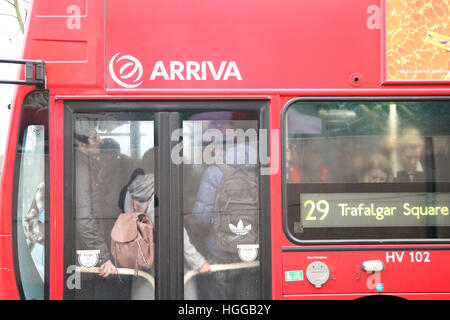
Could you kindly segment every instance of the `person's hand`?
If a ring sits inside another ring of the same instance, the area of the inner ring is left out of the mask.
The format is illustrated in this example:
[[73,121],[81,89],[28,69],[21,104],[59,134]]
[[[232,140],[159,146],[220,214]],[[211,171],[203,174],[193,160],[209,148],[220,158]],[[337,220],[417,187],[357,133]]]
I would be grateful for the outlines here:
[[211,267],[209,263],[207,262],[205,262],[197,271],[201,274],[210,274],[211,272]]
[[112,274],[117,274],[117,270],[116,268],[111,261],[112,260],[109,260],[107,261],[101,265],[99,269],[100,269],[99,275],[105,278]]

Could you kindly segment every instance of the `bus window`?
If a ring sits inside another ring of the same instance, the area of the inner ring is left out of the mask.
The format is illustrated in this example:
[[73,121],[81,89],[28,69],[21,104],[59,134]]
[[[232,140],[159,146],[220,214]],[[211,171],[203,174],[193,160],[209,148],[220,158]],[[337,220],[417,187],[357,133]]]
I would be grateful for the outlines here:
[[[259,232],[260,228],[259,181],[257,148],[258,142],[258,112],[210,112],[184,113],[182,125],[183,131],[183,170],[184,264],[185,275],[184,298],[189,299],[261,299],[261,286],[259,262]],[[190,276],[198,273],[196,277]]]
[[122,265],[116,259],[117,251],[111,247],[111,232],[116,221],[121,213],[129,214],[133,211],[143,211],[154,225],[155,219],[154,169],[155,165],[154,113],[102,113],[98,114],[88,113],[76,113],[74,117],[74,168],[75,172],[74,223],[67,232],[66,238],[72,240],[71,258],[81,278],[79,282],[68,280],[67,293],[66,298],[81,299],[154,299],[155,295],[154,266],[137,270],[136,266]]
[[21,285],[22,296],[26,299],[44,299],[46,278],[45,269],[45,249],[48,245],[48,240],[46,236],[46,217],[48,217],[46,199],[47,192],[46,185],[48,154],[48,93],[41,91],[31,92],[25,99],[22,110],[21,121],[16,154],[16,168],[15,181],[18,181],[17,190],[16,212],[15,245],[17,261],[19,268],[18,281]]
[[450,188],[450,133],[448,123],[450,119],[450,103],[445,101],[317,101],[297,101],[287,107],[284,121],[287,134],[284,138],[285,148],[284,177],[285,221],[290,238],[296,242],[315,240],[398,239],[444,239],[450,237]]

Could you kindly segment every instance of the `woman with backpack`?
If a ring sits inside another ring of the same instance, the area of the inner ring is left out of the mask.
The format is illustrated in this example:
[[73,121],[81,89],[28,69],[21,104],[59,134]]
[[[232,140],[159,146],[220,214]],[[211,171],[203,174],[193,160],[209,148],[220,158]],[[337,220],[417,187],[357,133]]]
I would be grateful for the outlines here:
[[[154,225],[154,210],[155,206],[154,185],[154,174],[143,174],[143,169],[137,169],[138,173],[128,186],[124,203],[124,212],[129,213],[142,210],[142,208],[146,208],[145,213]],[[211,272],[209,263],[205,259],[190,242],[188,234],[185,228],[183,228],[184,257],[189,268],[196,270],[201,274],[206,274]],[[135,277],[132,282],[131,297],[132,300],[148,300],[154,299],[154,289],[148,284],[147,280],[140,277]],[[185,299],[195,299],[196,295],[195,288],[187,287],[185,290]],[[149,273],[154,273],[152,266]]]

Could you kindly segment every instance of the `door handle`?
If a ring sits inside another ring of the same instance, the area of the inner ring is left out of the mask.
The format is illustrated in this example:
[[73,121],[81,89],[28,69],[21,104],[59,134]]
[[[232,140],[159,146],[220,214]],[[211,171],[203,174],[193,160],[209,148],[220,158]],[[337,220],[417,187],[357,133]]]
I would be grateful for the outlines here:
[[370,260],[363,262],[361,265],[361,269],[366,272],[369,273],[373,273],[380,272],[384,270],[384,265],[382,261],[380,260]]

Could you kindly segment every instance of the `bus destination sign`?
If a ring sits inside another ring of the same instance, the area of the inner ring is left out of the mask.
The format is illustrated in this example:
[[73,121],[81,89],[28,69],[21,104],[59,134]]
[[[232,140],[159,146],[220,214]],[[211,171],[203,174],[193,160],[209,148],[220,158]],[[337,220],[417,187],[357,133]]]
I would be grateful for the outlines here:
[[302,228],[345,227],[417,227],[440,226],[450,226],[450,193],[433,193],[416,192],[412,193],[300,193],[300,222],[294,224],[295,232],[302,232]]

